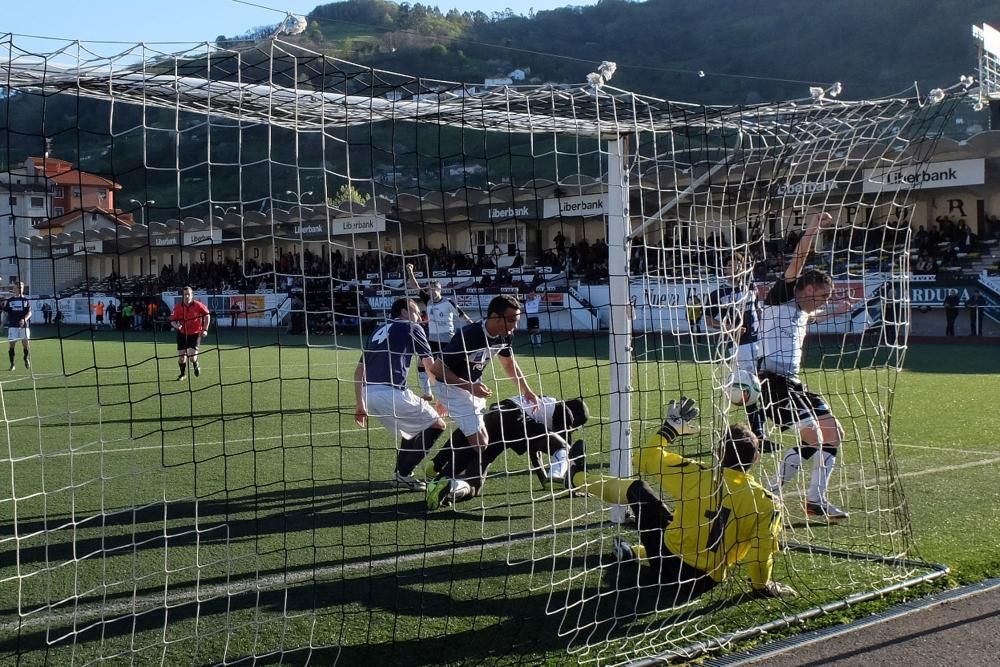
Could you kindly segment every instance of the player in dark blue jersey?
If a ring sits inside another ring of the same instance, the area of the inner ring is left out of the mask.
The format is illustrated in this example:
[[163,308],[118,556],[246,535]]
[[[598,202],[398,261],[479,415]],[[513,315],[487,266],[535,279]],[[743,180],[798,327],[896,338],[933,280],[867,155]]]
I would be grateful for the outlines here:
[[431,405],[408,389],[407,378],[412,358],[415,354],[427,370],[433,372],[433,356],[424,330],[420,325],[420,309],[415,301],[406,298],[397,300],[391,305],[390,320],[376,330],[365,344],[363,354],[354,374],[356,397],[356,423],[365,428],[369,416],[373,416],[388,430],[401,440],[396,462],[395,481],[400,485],[416,491],[424,491],[425,483],[412,475],[414,469],[446,428],[445,423]]
[[[752,272],[745,256],[735,251],[725,264],[726,277],[708,298],[705,310],[705,320],[709,329],[721,332],[728,340],[727,356],[735,356],[735,367],[757,378],[757,366],[762,352],[759,341],[760,321],[760,308],[755,288],[751,279]],[[765,438],[766,415],[759,400],[753,406],[746,406],[748,421],[752,430],[761,442],[763,450],[768,451],[776,447]]]
[[531,404],[537,402],[537,397],[531,389],[513,355],[512,337],[521,315],[521,304],[513,295],[503,294],[492,299],[488,307],[486,319],[466,326],[458,331],[442,352],[442,359],[435,364],[435,374],[440,382],[437,389],[438,398],[458,428],[472,446],[485,447],[489,440],[483,420],[487,397],[492,396],[492,390],[483,380],[484,369],[497,355],[507,375],[517,386],[520,395]]
[[14,295],[8,299],[4,306],[4,312],[8,330],[10,371],[15,370],[15,348],[18,340],[21,340],[25,368],[30,370],[30,332],[29,328],[32,311],[30,300],[24,295],[24,284],[18,281],[14,286]]

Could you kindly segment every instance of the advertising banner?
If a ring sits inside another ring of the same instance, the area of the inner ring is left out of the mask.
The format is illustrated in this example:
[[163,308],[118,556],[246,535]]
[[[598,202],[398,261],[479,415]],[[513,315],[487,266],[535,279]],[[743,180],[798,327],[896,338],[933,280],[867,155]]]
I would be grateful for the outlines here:
[[865,170],[863,192],[872,193],[898,189],[919,189],[940,188],[971,185],[982,185],[985,181],[985,159],[975,159],[936,162],[900,168],[895,167],[870,169]]

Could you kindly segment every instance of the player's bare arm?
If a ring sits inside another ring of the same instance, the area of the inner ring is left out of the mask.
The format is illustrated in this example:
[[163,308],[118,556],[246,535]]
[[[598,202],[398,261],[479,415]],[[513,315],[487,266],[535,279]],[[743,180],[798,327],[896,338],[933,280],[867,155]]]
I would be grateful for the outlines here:
[[802,236],[799,240],[784,275],[786,281],[792,282],[798,279],[804,268],[809,255],[813,248],[817,236],[820,230],[828,227],[833,221],[832,215],[825,212],[815,212],[809,216]]
[[525,377],[516,360],[513,356],[509,357],[499,356],[500,362],[508,376],[517,386],[520,393],[527,400],[537,403],[537,397],[528,384]]
[[405,266],[406,279],[412,288],[419,290],[423,289],[419,283],[417,279],[414,271],[414,267],[412,263],[407,263]]
[[427,374],[429,379],[432,384],[437,381],[438,376],[437,373],[437,361],[432,357],[426,357],[421,360],[421,364]]
[[355,420],[359,427],[365,427],[367,422],[368,415],[364,397],[364,388],[365,366],[363,358],[357,365],[354,375],[354,380],[356,400],[356,405]]

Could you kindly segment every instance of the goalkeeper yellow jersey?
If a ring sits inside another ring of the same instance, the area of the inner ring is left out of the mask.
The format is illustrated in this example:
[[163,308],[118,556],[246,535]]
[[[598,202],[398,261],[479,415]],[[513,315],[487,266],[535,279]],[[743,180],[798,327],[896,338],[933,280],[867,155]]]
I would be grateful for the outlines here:
[[689,565],[705,572],[715,581],[723,581],[732,567],[741,562],[746,563],[753,586],[758,589],[770,581],[774,553],[778,551],[781,522],[779,502],[748,473],[729,469],[708,467],[667,450],[670,440],[659,435],[635,454],[636,469],[657,480],[661,488],[675,499],[673,520],[665,530],[664,541],[667,548]]

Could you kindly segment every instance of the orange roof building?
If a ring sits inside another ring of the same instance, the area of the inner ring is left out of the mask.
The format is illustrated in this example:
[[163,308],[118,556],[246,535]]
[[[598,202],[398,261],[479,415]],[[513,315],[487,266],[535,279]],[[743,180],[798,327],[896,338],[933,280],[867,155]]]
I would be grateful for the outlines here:
[[114,197],[116,192],[123,188],[120,184],[108,179],[75,168],[72,163],[58,158],[33,156],[26,160],[25,166],[30,176],[45,176],[52,184],[53,199],[50,219],[35,228],[45,228],[57,232],[68,224],[85,217],[85,214],[97,214],[116,219],[119,223],[131,226],[133,222],[133,215],[124,213],[115,207]]

